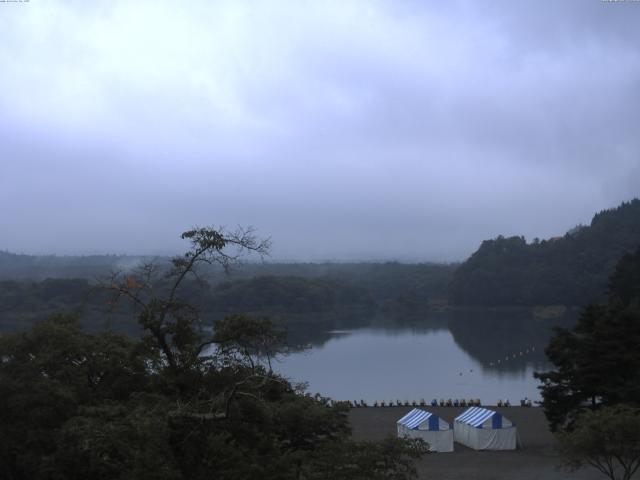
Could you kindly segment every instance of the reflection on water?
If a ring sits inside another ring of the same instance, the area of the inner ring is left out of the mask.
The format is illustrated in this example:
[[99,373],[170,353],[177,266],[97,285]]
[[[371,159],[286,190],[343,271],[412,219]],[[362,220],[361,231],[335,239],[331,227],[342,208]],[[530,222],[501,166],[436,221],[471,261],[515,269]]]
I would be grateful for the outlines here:
[[503,309],[459,309],[451,311],[449,315],[448,327],[452,334],[457,345],[485,367],[502,373],[523,371],[530,365],[538,370],[547,368],[548,366],[544,350],[553,332],[553,326],[570,326],[575,320],[575,312],[566,312],[560,317],[548,319],[536,317],[532,309],[501,308]]
[[549,368],[543,353],[553,325],[568,324],[570,318],[543,320],[534,317],[531,311],[459,310],[446,313],[406,325],[393,327],[380,318],[371,320],[370,325],[345,331],[344,325],[335,333],[335,328],[323,331],[310,350],[294,353],[277,363],[275,369],[295,381],[309,381],[309,390],[337,399],[375,401],[415,400],[437,398],[479,398],[486,404],[493,404],[499,399],[507,398],[514,403],[525,397],[540,399],[533,371]]

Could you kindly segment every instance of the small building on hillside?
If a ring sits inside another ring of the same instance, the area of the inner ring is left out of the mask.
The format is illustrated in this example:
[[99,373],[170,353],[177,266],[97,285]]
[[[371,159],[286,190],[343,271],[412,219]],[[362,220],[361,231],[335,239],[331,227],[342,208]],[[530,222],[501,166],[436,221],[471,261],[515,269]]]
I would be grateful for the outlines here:
[[450,424],[430,412],[420,409],[415,408],[397,421],[397,427],[398,437],[420,438],[429,444],[429,450],[435,452],[452,452],[454,435]]
[[516,426],[509,420],[498,412],[480,407],[471,407],[466,410],[460,415],[454,419],[454,435],[455,441],[476,450],[512,450],[516,449],[517,443],[517,433]]

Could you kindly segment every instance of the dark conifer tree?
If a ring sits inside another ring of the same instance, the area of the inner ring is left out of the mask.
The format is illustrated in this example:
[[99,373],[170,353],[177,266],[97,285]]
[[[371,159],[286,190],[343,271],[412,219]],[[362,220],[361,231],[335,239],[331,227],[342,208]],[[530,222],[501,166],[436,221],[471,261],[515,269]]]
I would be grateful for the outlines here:
[[602,305],[591,305],[586,308],[573,329],[558,329],[546,350],[547,355],[556,368],[551,372],[536,373],[536,377],[544,382],[541,388],[545,412],[553,430],[570,427],[583,410],[597,408],[602,405],[614,405],[623,404],[640,406],[640,248],[633,254],[627,254],[620,261],[611,278],[608,302]]

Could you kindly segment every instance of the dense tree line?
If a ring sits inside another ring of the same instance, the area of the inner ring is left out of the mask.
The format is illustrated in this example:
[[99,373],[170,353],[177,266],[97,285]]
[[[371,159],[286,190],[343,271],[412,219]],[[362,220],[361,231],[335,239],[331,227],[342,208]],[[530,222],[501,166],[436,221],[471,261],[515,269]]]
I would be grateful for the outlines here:
[[65,309],[72,305],[77,306],[89,301],[96,302],[97,297],[89,298],[91,291],[89,282],[85,279],[47,279],[40,282],[8,280],[0,281],[0,312],[7,312],[24,309],[33,310]]
[[558,328],[545,352],[555,367],[553,371],[535,374],[543,383],[541,388],[544,409],[553,429],[571,428],[574,421],[586,410],[622,404],[640,407],[640,248],[634,253],[623,256],[611,277],[608,300],[601,304],[591,304],[585,308],[574,328]]
[[589,226],[579,226],[571,230],[563,237],[527,243],[523,237],[499,237],[493,240],[484,241],[476,252],[456,270],[450,288],[450,297],[453,303],[468,305],[583,305],[592,301],[604,298],[608,279],[620,257],[640,245],[640,200],[635,199],[614,209],[603,211],[595,215]]
[[[220,265],[203,266],[202,275],[210,281],[212,286],[218,283],[252,279],[258,277],[293,277],[312,280],[317,279],[325,279],[366,289],[378,305],[402,296],[422,301],[440,301],[447,298],[447,288],[457,264],[420,263],[410,264],[396,262],[344,263],[294,263],[249,262],[235,266],[232,271],[226,273]],[[48,279],[85,279],[91,282],[108,274],[112,271],[124,271],[137,264],[152,261],[160,267],[170,268],[169,259],[164,257],[157,258],[107,255],[83,256],[39,256],[19,255],[0,251],[0,280],[20,281],[24,283],[42,281]]]
[[285,276],[281,277],[271,276],[261,276],[250,279],[227,282],[216,285],[209,300],[209,308],[225,312],[244,311],[305,313],[329,311],[338,308],[346,308],[351,306],[364,308],[373,306],[373,299],[369,292],[363,288],[336,279],[322,278],[308,278]]
[[255,319],[235,314],[217,322],[213,335],[203,335],[198,307],[182,298],[182,285],[201,263],[216,262],[226,265],[236,257],[226,253],[229,248],[260,252],[266,247],[250,234],[198,229],[184,233],[192,248],[183,256],[172,259],[172,269],[158,288],[157,270],[151,264],[124,275],[114,275],[101,286],[115,305],[126,301],[134,305],[142,336],[137,340],[114,332],[86,333],[71,316],[57,316],[26,331],[0,336],[0,463],[3,477],[10,480],[69,479],[211,479],[394,479],[399,480],[416,477],[412,461],[426,452],[426,445],[420,441],[389,438],[385,442],[351,442],[344,405],[332,405],[325,398],[308,396],[302,386],[293,385],[273,372],[268,361],[284,349],[282,334],[266,319]]
[[[181,287],[182,298],[191,303],[199,305],[203,318],[210,322],[229,313],[244,312],[260,315],[270,314],[286,325],[338,328],[337,318],[348,314],[352,317],[379,312],[406,316],[427,310],[446,296],[445,289],[455,267],[446,265],[409,265],[388,263],[384,264],[346,264],[342,265],[288,264],[277,265],[249,264],[234,268],[228,276],[221,270],[207,265],[199,278],[185,280]],[[82,278],[48,278],[44,280],[0,280],[0,331],[11,331],[28,326],[54,312],[62,311],[82,314],[83,326],[93,331],[105,328],[115,328],[136,335],[139,331],[138,325],[130,321],[130,312],[123,306],[113,307],[94,281]],[[165,277],[158,275],[155,286],[160,291],[167,287]],[[168,272],[171,268],[162,260],[156,266],[160,272]],[[272,271],[279,274],[259,274]],[[285,271],[300,275],[285,275]]]
[[620,261],[610,279],[607,302],[591,304],[585,308],[576,325],[571,328],[558,328],[545,351],[555,370],[535,374],[543,382],[541,389],[544,410],[552,430],[556,432],[559,450],[569,468],[576,469],[589,464],[612,480],[620,479],[629,480],[640,467],[640,348],[640,247],[632,254],[626,254]]
[[142,261],[150,261],[153,257],[116,255],[59,256],[53,255],[35,255],[17,254],[4,251],[0,251],[0,280],[11,280],[15,279],[40,281],[49,278],[77,278],[92,279],[105,274],[114,269],[121,269],[136,265]]

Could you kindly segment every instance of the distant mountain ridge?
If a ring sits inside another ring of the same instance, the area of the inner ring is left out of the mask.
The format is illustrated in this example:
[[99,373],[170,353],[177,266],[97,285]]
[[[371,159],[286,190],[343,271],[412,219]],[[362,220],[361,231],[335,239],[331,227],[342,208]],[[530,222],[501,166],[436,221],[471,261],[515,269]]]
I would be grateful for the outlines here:
[[609,276],[622,256],[640,247],[640,200],[634,199],[615,208],[602,211],[594,215],[590,225],[574,227],[561,237],[527,243],[524,238],[516,236],[507,238],[500,236],[495,239],[484,241],[476,252],[456,270],[449,288],[450,303],[461,305],[581,305],[602,299],[606,292]]

